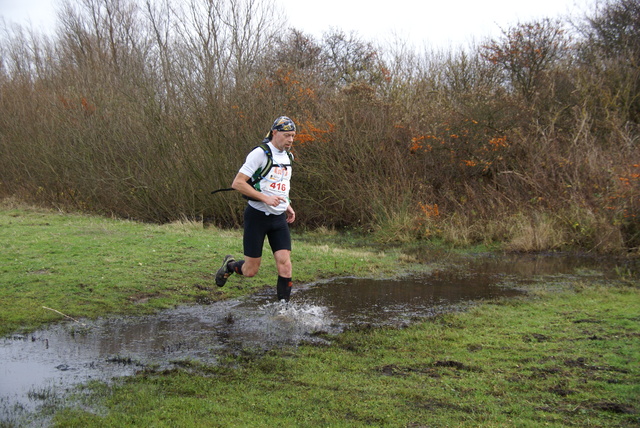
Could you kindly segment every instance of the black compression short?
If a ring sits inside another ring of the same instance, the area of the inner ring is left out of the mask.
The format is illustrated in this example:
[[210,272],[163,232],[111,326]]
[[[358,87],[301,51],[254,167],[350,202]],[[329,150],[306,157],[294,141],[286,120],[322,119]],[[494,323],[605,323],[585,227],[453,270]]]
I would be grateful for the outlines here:
[[291,250],[291,240],[289,227],[286,221],[286,214],[276,215],[267,215],[263,212],[247,205],[244,214],[244,236],[243,240],[244,250],[244,255],[248,257],[257,258],[261,257],[265,236],[268,237],[269,242],[272,252],[283,250]]

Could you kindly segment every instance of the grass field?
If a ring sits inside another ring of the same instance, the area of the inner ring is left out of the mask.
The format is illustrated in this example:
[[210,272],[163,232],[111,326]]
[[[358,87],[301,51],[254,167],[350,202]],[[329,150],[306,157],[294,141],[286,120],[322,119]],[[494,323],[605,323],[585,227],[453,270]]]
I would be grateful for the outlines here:
[[[330,345],[307,344],[263,353],[248,349],[225,355],[217,366],[186,362],[181,369],[166,371],[149,370],[109,386],[97,382],[83,387],[74,406],[48,408],[52,425],[63,427],[147,426],[162,427],[381,426],[398,427],[508,427],[569,426],[592,427],[631,427],[640,425],[640,292],[637,279],[627,271],[616,280],[580,275],[534,282],[526,286],[527,296],[486,302],[461,312],[447,314],[403,328],[357,328],[326,338]],[[53,308],[73,318],[146,313],[181,304],[236,297],[273,284],[273,266],[266,262],[262,273],[252,279],[235,279],[222,289],[215,287],[212,274],[223,254],[239,252],[240,233],[206,228],[192,222],[160,226],[41,210],[6,204],[0,211],[1,267],[0,310],[1,332],[28,331],[49,322],[66,320],[59,313],[42,308]],[[372,250],[327,234],[297,236],[294,251],[295,278],[299,282],[345,274],[379,277],[397,275],[402,270],[425,269],[399,249]],[[21,421],[0,421],[2,427],[21,426]]]
[[[0,289],[0,334],[31,330],[47,322],[62,320],[61,315],[42,306],[54,309],[74,318],[86,317],[93,318],[107,314],[140,314],[203,300],[212,301],[234,297],[253,292],[265,286],[274,287],[277,277],[274,263],[267,246],[260,274],[252,278],[233,277],[223,289],[215,285],[214,276],[225,254],[242,254],[242,232],[203,227],[202,223],[182,222],[164,225],[146,224],[100,217],[69,214],[16,206],[5,203],[5,209],[0,210],[0,240],[4,247],[0,255],[0,271],[3,285]],[[398,249],[375,250],[353,246],[346,248],[332,243],[330,238],[314,239],[312,234],[294,238],[294,282],[299,284],[322,278],[344,275],[367,276],[397,276],[399,267],[411,264],[411,258],[403,255]]]

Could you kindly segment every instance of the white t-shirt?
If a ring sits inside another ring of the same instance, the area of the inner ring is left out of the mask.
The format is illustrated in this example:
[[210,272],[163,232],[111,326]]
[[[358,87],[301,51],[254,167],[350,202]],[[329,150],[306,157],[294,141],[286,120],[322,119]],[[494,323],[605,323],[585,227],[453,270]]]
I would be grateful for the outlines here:
[[[284,197],[286,201],[281,203],[276,207],[271,206],[259,201],[248,201],[249,205],[268,214],[278,215],[284,213],[289,205],[289,200],[290,180],[292,172],[292,168],[290,159],[286,151],[279,151],[270,141],[268,144],[271,150],[273,161],[273,165],[271,169],[259,183],[259,188],[260,192],[266,195],[272,195]],[[261,171],[267,163],[268,157],[262,148],[257,147],[248,154],[244,164],[238,171],[252,178],[256,171]]]

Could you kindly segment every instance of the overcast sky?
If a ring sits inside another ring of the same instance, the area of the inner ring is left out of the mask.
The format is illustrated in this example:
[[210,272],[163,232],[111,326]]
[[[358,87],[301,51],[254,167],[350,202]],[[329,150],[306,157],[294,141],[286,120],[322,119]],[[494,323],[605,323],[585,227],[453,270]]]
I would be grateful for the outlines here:
[[[401,37],[416,47],[448,47],[452,45],[466,44],[473,39],[479,40],[500,34],[500,29],[535,19],[560,17],[570,14],[578,16],[588,10],[595,0],[395,0],[388,1],[372,0],[272,0],[284,9],[289,24],[285,27],[292,27],[318,37],[332,28],[343,30],[348,33],[355,30],[363,39],[370,41],[377,40],[383,41]],[[0,0],[0,14],[6,21],[26,25],[32,24],[36,28],[52,31],[54,25],[56,0]]]

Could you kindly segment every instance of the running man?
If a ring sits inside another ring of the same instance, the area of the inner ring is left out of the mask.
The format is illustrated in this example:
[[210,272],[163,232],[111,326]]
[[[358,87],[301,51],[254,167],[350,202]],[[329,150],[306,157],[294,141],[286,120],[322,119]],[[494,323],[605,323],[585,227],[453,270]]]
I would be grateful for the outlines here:
[[[216,275],[216,284],[220,287],[224,286],[229,276],[234,273],[248,277],[253,277],[258,273],[261,263],[264,240],[267,236],[276,262],[278,276],[276,289],[278,300],[289,301],[292,285],[291,240],[289,226],[295,219],[295,214],[289,199],[290,182],[292,171],[290,150],[296,133],[296,126],[290,118],[282,116],[275,120],[269,133],[261,145],[251,151],[233,181],[232,188],[240,192],[249,200],[244,213],[244,234],[243,238],[244,260],[237,260],[231,255],[227,255]],[[269,165],[269,171],[263,171]],[[256,183],[251,185],[252,178]]]

